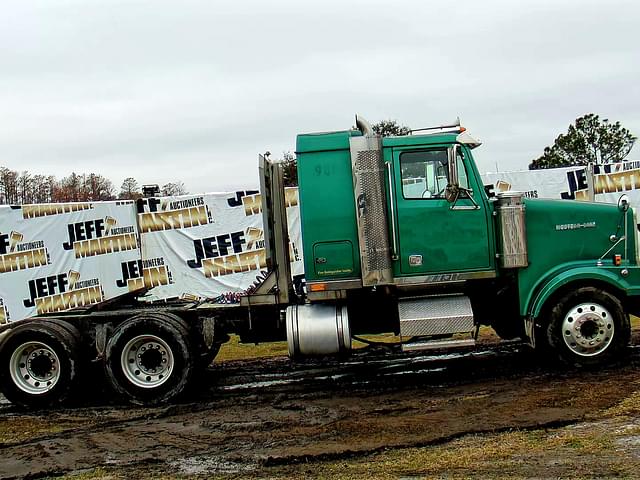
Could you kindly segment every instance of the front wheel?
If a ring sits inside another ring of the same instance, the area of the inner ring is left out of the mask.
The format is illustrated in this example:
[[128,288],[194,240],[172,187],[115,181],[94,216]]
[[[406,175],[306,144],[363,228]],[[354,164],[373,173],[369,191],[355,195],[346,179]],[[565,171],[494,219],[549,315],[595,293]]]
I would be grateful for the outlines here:
[[585,366],[606,364],[616,360],[621,356],[630,339],[630,326],[629,317],[624,311],[620,301],[612,294],[596,287],[582,287],[565,295],[551,310],[550,319],[546,331],[546,335],[549,345],[565,362],[580,366]]

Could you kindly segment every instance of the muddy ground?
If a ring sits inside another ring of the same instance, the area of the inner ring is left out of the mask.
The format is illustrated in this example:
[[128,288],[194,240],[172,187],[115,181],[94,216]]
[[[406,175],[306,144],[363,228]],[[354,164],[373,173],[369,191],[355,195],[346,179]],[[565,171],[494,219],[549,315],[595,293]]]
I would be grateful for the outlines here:
[[98,388],[71,408],[45,412],[22,412],[4,402],[0,406],[0,479],[76,475],[80,478],[122,478],[199,476],[291,478],[326,477],[340,478],[465,476],[558,478],[563,477],[634,477],[640,468],[640,354],[640,348],[630,348],[628,359],[618,366],[594,371],[579,371],[543,364],[523,346],[516,343],[498,344],[489,343],[453,354],[403,354],[374,348],[354,354],[346,361],[292,363],[286,358],[228,362],[210,369],[198,386],[182,403],[158,408],[135,408],[114,403]]

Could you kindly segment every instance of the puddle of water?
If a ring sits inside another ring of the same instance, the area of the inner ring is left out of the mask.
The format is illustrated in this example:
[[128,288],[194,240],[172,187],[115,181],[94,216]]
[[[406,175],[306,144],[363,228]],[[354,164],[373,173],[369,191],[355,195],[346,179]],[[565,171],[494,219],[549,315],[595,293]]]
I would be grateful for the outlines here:
[[[299,383],[312,379],[323,380],[348,376],[350,374],[326,374],[326,370],[320,370],[312,372],[300,372],[296,375],[286,374],[260,374],[255,376],[255,381],[238,384],[228,385],[219,387],[220,390],[227,391],[261,388]],[[315,374],[324,373],[326,375],[319,376]],[[272,377],[281,377],[276,379]],[[265,380],[261,380],[261,378],[265,378]]]
[[222,386],[218,389],[225,391],[229,391],[248,389],[268,387],[272,386],[281,385],[285,385],[302,382],[307,379],[306,377],[304,378],[287,379],[275,380],[270,380],[251,382],[241,384]]
[[196,457],[188,457],[171,461],[167,464],[176,469],[181,473],[185,475],[227,474],[245,473],[255,470],[256,465],[240,463],[227,460],[223,460],[215,457],[198,456]]
[[[218,390],[225,391],[237,391],[291,385],[311,380],[325,381],[349,377],[354,378],[354,384],[363,385],[370,383],[365,377],[362,382],[357,380],[359,367],[367,367],[368,370],[377,372],[381,376],[421,375],[446,371],[448,367],[446,363],[451,361],[494,356],[498,354],[493,348],[479,350],[447,353],[430,353],[416,356],[387,358],[365,359],[350,359],[338,364],[330,364],[324,367],[320,367],[316,365],[285,372],[256,373],[250,382],[227,385],[219,385]],[[428,365],[436,363],[432,368]]]
[[353,375],[351,374],[337,374],[333,375],[330,375],[315,377],[316,380],[322,380],[320,381],[327,380],[335,380],[341,378],[349,377]]
[[[421,368],[410,368],[430,363],[479,356],[492,355],[491,351],[455,353],[440,355],[427,355],[416,357],[393,359],[382,359],[369,362],[355,361],[347,361],[340,365],[341,369],[347,367],[352,367],[366,364],[385,376],[396,376],[435,373],[447,370],[446,365],[441,367]],[[333,368],[329,367],[325,369],[316,368],[294,372],[259,374],[255,375],[255,381],[218,387],[223,391],[234,391],[296,384],[312,379],[320,381],[332,380],[355,376],[356,372],[338,373],[331,373]],[[370,381],[355,382],[361,384],[366,384]]]
[[448,370],[446,367],[440,367],[438,368],[429,368],[413,370],[384,373],[385,376],[393,376],[408,375],[421,374],[434,373]]

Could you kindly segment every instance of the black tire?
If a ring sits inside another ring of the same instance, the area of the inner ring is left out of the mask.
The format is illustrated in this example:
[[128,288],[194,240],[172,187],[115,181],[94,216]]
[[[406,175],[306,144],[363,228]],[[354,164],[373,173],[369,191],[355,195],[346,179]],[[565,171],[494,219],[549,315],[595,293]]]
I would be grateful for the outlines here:
[[79,341],[77,329],[66,322],[43,320],[25,322],[13,328],[0,349],[0,387],[6,398],[15,404],[30,408],[49,408],[57,405],[69,397],[77,383]]
[[45,321],[49,324],[55,324],[59,326],[63,329],[67,331],[71,335],[72,335],[78,347],[82,347],[82,337],[79,329],[67,321],[62,319],[56,318],[52,318]]
[[545,331],[547,344],[564,362],[576,366],[593,366],[609,364],[619,359],[623,356],[630,339],[630,324],[629,317],[625,312],[620,301],[613,294],[596,287],[582,287],[566,294],[550,311],[549,322]]
[[164,403],[174,399],[185,391],[193,374],[193,354],[187,327],[179,317],[166,313],[144,313],[135,316],[122,323],[116,328],[107,342],[105,358],[105,371],[107,379],[114,390],[132,403],[143,405],[154,405]]

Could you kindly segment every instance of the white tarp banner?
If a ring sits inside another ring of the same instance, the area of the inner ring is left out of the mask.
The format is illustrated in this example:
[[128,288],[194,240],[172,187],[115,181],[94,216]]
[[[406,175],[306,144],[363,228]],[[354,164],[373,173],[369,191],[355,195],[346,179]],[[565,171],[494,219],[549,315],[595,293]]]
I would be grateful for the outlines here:
[[552,199],[571,198],[571,194],[575,194],[576,189],[571,187],[575,182],[575,172],[580,169],[585,170],[585,167],[565,167],[567,168],[546,169],[491,173],[487,173],[482,176],[484,184],[493,184],[495,188],[496,193],[506,191],[513,191],[524,192],[526,197],[535,198],[548,198]]
[[[616,203],[621,195],[624,193],[628,195],[631,206],[640,207],[640,161],[629,161],[627,162],[594,166],[593,188],[595,193],[595,200],[605,202]],[[575,194],[580,194],[579,189]],[[580,174],[577,170],[576,175]]]
[[121,264],[140,259],[140,253],[134,206],[132,202],[93,202],[89,203],[46,204],[0,207],[0,323],[17,320],[38,314],[51,313],[94,304],[127,293],[127,287],[118,282],[121,278]]
[[[237,296],[253,284],[260,273],[266,270],[266,257],[263,232],[260,194],[256,191],[240,191],[232,193],[193,195],[143,200],[137,215],[142,244],[142,266],[145,285],[151,289],[149,299],[185,298],[216,299],[221,302],[237,301]],[[303,270],[297,188],[289,188],[285,190],[290,237],[290,250],[293,275],[301,274]],[[147,270],[160,268],[166,269],[166,275],[150,275]]]
[[596,202],[616,203],[623,193],[628,195],[630,204],[635,207],[640,207],[640,161],[629,161],[619,163],[600,165],[594,165],[592,181],[589,177],[590,173],[587,167],[576,167],[508,172],[490,173],[483,175],[484,184],[494,184],[496,192],[511,190],[524,192],[526,196],[531,197],[565,199],[588,200],[589,196],[589,183],[592,183]]
[[[256,191],[237,192],[143,199],[139,201],[48,204],[0,207],[0,324],[40,314],[56,312],[93,304],[144,288],[150,289],[146,300],[159,300],[180,297],[212,300],[225,303],[238,301],[241,293],[251,286],[266,268],[260,194]],[[293,275],[303,274],[300,221],[297,188],[290,188],[285,191]]]

